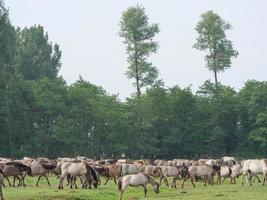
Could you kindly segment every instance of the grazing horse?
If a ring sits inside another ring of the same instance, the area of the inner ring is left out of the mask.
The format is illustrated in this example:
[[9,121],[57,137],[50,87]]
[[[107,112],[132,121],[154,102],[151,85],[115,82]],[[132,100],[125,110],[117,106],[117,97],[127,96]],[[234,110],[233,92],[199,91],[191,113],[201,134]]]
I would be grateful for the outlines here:
[[[263,185],[264,185],[267,179],[267,159],[263,159],[259,160],[255,159],[257,160],[247,160],[243,162],[243,179],[241,184],[243,185],[244,183],[244,179],[246,175],[248,180],[248,181],[251,186],[252,184],[251,182],[252,176],[256,176],[258,174],[263,174]],[[260,181],[258,177],[259,183]]]
[[0,168],[0,200],[4,200],[2,192],[2,188],[4,179],[2,170]]
[[13,176],[13,187],[15,187],[15,179],[16,177],[19,181],[18,187],[20,184],[21,186],[21,178],[20,180],[19,175],[23,174],[23,172],[25,172],[29,175],[31,175],[31,168],[18,161],[13,161],[9,162],[6,162],[2,167],[3,176],[8,180],[10,187],[11,185],[8,178],[9,176]]
[[64,178],[68,175],[72,176],[71,177],[71,182],[70,186],[72,189],[72,185],[73,179],[74,181],[77,176],[84,177],[85,177],[85,181],[83,183],[83,187],[85,186],[91,188],[92,179],[93,181],[94,187],[97,187],[98,183],[98,179],[96,174],[94,170],[90,165],[85,162],[87,161],[80,161],[76,162],[64,162],[61,164],[58,163],[58,166],[62,165],[61,166],[61,173],[59,182],[58,187],[58,189],[63,189],[63,184]]
[[147,192],[147,188],[146,188],[148,183],[151,184],[154,189],[155,193],[159,193],[159,185],[152,177],[147,175],[143,173],[139,173],[139,174],[126,175],[120,178],[119,177],[118,184],[119,196],[119,200],[121,200],[123,192],[125,191],[128,186],[136,187],[141,186],[144,188],[144,196],[146,197]]
[[120,172],[120,177],[122,177],[126,175],[133,174],[137,174],[139,173],[139,169],[137,165],[133,164],[124,163],[121,165]]
[[[179,177],[179,176],[184,179],[189,176],[188,167],[184,164],[181,166],[161,166],[162,173],[160,179],[160,185],[163,179],[165,183],[168,187],[169,186],[168,182],[167,177],[173,177],[172,185],[171,187],[177,188],[176,185],[176,181]],[[182,186],[183,188],[183,185]]]

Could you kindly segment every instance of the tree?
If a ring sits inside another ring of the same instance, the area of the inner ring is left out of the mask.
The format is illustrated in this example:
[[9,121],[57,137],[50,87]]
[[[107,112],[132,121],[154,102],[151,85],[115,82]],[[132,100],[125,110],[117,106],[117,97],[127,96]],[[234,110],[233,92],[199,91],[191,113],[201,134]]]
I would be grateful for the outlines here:
[[11,154],[13,144],[12,137],[13,134],[12,129],[12,124],[11,105],[10,107],[11,101],[11,95],[10,95],[12,88],[11,89],[12,82],[14,78],[15,72],[14,63],[15,47],[16,33],[14,27],[11,25],[8,14],[8,10],[4,6],[3,0],[0,0],[0,89],[2,90],[4,97],[4,107],[3,109],[5,117],[5,122],[2,124],[7,124],[5,130],[8,134],[8,145],[9,143],[8,150],[10,156]]
[[128,8],[122,15],[120,23],[120,36],[124,39],[124,43],[127,45],[126,49],[128,56],[128,64],[129,62],[128,70],[126,73],[129,79],[135,79],[135,83],[138,99],[141,95],[141,88],[144,87],[153,85],[157,80],[158,76],[158,72],[157,68],[152,65],[152,63],[147,61],[148,56],[152,53],[156,52],[158,48],[158,43],[153,40],[156,34],[159,33],[159,28],[157,24],[149,24],[147,15],[145,13],[145,8],[139,5],[132,7]]
[[61,66],[60,60],[61,58],[61,52],[58,44],[53,44],[49,41],[48,34],[44,32],[44,28],[40,25],[36,26],[36,25],[29,28],[25,28],[21,30],[18,30],[17,49],[17,54],[16,59],[17,65],[17,69],[19,73],[24,79],[29,80],[36,80],[41,79],[46,77],[49,78],[55,78]]
[[217,89],[218,87],[218,83],[217,74],[223,71],[231,66],[231,57],[237,57],[238,53],[235,49],[233,49],[232,41],[228,40],[225,33],[226,31],[231,29],[231,25],[225,21],[218,15],[212,11],[208,11],[201,15],[201,21],[197,24],[196,29],[198,33],[197,40],[193,47],[199,50],[206,52],[205,61],[206,59],[208,69],[214,73],[215,83]]

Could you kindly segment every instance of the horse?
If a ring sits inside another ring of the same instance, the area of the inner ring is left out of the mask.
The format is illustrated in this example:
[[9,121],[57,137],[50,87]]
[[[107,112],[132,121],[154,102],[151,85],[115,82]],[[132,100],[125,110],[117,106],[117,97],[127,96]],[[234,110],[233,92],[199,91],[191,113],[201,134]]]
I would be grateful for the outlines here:
[[[189,177],[189,173],[188,168],[183,162],[182,166],[161,166],[162,173],[160,179],[160,185],[163,179],[165,183],[168,187],[169,185],[167,178],[168,177],[173,177],[172,186],[170,187],[177,188],[176,184],[176,180],[181,176],[181,178],[186,179],[186,177]],[[182,187],[183,189],[183,184]]]
[[4,179],[2,170],[0,168],[0,200],[4,200],[2,190],[3,183]]
[[255,175],[259,174],[263,174],[263,184],[264,186],[267,179],[267,159],[263,159],[259,160],[255,159],[257,160],[247,160],[243,162],[243,179],[241,184],[243,185],[244,184],[244,180],[245,176],[247,176],[249,184],[252,185],[251,180],[253,175],[257,177],[259,182],[260,182],[259,178]]
[[222,166],[220,170],[220,173],[218,174],[217,183],[222,183],[221,179],[222,177],[224,178],[223,181],[228,177],[231,177],[232,171],[232,169],[231,168],[226,166]]
[[13,187],[15,187],[15,179],[17,178],[19,181],[18,187],[19,186],[21,185],[21,179],[18,177],[24,172],[25,172],[29,175],[31,175],[31,168],[29,166],[25,165],[22,163],[18,161],[9,161],[11,162],[6,162],[2,167],[3,176],[7,179],[10,186],[11,186],[10,182],[8,178],[9,176],[13,176]]
[[113,179],[115,184],[117,184],[116,181],[116,179],[120,176],[119,171],[120,173],[120,166],[119,166],[115,164],[111,164],[106,166],[107,172],[107,176],[106,174],[107,179],[105,183],[103,184],[106,185],[107,183],[110,179]]
[[[40,178],[43,176],[46,180],[49,186],[51,186],[51,185],[47,176],[47,174],[57,167],[56,162],[57,161],[52,161],[47,159],[41,158],[43,159],[38,158],[37,160],[26,161],[23,163],[27,165],[31,168],[32,176],[38,176],[37,182],[36,183],[36,187],[40,186],[39,185]],[[22,184],[25,188],[25,183],[24,181],[26,174],[27,173],[23,173],[20,177],[22,181]]]
[[[231,170],[230,177],[230,183],[232,184],[236,184],[236,178],[238,178],[240,174],[242,174],[243,169],[242,168],[240,164],[239,163],[235,164],[230,168],[228,169]],[[222,182],[223,183],[227,177],[228,176],[225,176]]]
[[85,187],[89,186],[89,190],[91,187],[92,179],[93,181],[94,187],[97,187],[98,183],[98,179],[96,174],[95,172],[90,165],[85,162],[87,161],[77,161],[75,162],[68,162],[58,163],[58,166],[61,166],[61,173],[59,182],[58,187],[58,189],[63,189],[63,184],[64,178],[68,175],[72,176],[71,177],[71,182],[70,186],[72,189],[73,180],[75,180],[75,177],[79,176],[81,177],[85,177],[85,181],[83,183],[83,187]]
[[126,175],[120,178],[119,177],[118,184],[119,196],[119,200],[121,200],[123,192],[125,191],[128,186],[136,187],[141,186],[144,188],[144,196],[146,197],[147,192],[147,188],[146,188],[148,183],[151,184],[155,192],[155,193],[159,193],[159,185],[152,177],[147,175],[143,173],[137,173],[139,174]]
[[[212,166],[205,164],[202,165],[196,166],[190,166],[189,169],[189,174],[191,181],[192,184],[195,188],[194,180],[199,177],[203,177],[204,179],[204,186],[206,186],[207,178],[212,186],[214,182],[214,176],[217,172],[218,175],[220,172],[220,167],[215,165]],[[182,184],[182,187],[184,184],[185,178]]]

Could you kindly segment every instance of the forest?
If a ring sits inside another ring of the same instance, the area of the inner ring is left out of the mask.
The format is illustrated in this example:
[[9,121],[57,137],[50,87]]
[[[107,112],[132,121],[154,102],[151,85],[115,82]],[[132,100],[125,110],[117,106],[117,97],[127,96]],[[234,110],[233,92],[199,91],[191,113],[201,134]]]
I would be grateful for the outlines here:
[[136,92],[123,101],[116,95],[109,94],[104,88],[93,84],[81,77],[73,84],[68,85],[63,77],[59,75],[59,70],[64,67],[61,62],[61,51],[59,45],[49,40],[49,35],[41,25],[35,25],[23,28],[13,26],[9,18],[8,11],[5,7],[4,2],[0,0],[0,152],[0,156],[15,158],[26,156],[46,156],[50,158],[82,155],[94,158],[119,158],[124,155],[129,158],[163,158],[167,159],[180,158],[219,157],[225,155],[233,155],[241,158],[262,157],[267,156],[267,81],[247,80],[241,89],[237,90],[228,85],[224,85],[217,79],[217,73],[221,73],[231,66],[231,59],[238,59],[238,53],[225,33],[231,29],[231,25],[223,20],[214,11],[208,11],[202,15],[200,20],[195,29],[199,34],[193,47],[206,53],[205,60],[208,68],[211,72],[211,80],[206,80],[194,93],[190,87],[180,88],[178,80],[176,86],[168,87],[160,77],[158,70],[149,60],[150,55],[157,52],[159,45],[153,38],[160,30],[159,25],[150,23],[143,7],[139,5],[128,8],[122,15],[120,22],[120,34],[127,51],[129,67],[125,66],[126,75],[134,84]]

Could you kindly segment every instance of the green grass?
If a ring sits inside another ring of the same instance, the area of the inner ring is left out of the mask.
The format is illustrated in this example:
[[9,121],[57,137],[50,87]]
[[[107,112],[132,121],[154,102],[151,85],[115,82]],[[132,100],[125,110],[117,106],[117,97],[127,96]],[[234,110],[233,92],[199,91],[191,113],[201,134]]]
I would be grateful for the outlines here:
[[[184,189],[179,188],[175,189],[169,188],[162,186],[159,194],[155,194],[151,186],[148,186],[148,191],[146,200],[152,200],[156,199],[165,200],[244,200],[242,199],[251,200],[267,200],[267,186],[264,186],[260,183],[255,182],[252,186],[246,185],[242,186],[240,183],[241,178],[240,177],[238,183],[234,185],[226,181],[224,184],[204,187],[203,182],[198,182],[196,188],[192,187],[191,183],[187,181]],[[99,188],[90,190],[82,189],[70,189],[66,187],[62,190],[56,189],[58,181],[55,177],[50,177],[51,187],[48,187],[45,180],[40,181],[39,188],[35,187],[36,178],[27,177],[26,184],[28,185],[24,188],[13,188],[7,187],[3,189],[5,200],[12,200],[58,200],[118,200],[118,194],[116,185],[111,181],[106,185],[100,185]],[[128,187],[123,196],[123,200],[143,200],[144,198],[143,188],[139,187],[138,188]],[[177,181],[179,187],[182,183]]]

